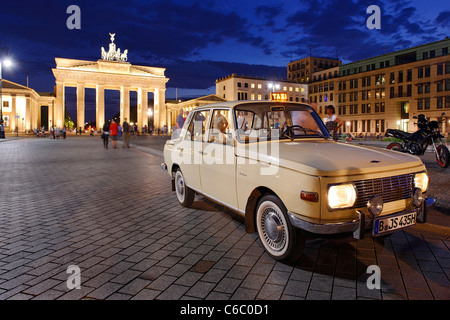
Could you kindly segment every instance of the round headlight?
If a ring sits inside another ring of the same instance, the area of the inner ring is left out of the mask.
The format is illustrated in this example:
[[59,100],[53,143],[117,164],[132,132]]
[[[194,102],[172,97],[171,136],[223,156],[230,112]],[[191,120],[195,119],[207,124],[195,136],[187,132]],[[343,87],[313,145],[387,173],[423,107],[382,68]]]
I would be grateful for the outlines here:
[[339,185],[334,185],[329,187],[328,194],[328,204],[331,209],[339,209],[352,207],[355,204],[357,196],[355,186],[352,184],[343,184]]
[[383,200],[380,195],[375,195],[371,197],[367,204],[369,211],[373,216],[376,216],[380,215],[383,210]]
[[412,195],[412,201],[415,207],[420,207],[422,204],[424,200],[423,194],[421,189],[419,188],[414,188]]

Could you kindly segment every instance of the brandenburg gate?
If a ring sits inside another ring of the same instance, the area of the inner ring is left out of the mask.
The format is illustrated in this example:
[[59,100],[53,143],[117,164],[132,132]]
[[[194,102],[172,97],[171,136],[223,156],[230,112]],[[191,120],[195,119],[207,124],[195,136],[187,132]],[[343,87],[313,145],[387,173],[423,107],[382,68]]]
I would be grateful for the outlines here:
[[111,34],[111,41],[108,52],[102,46],[101,51],[102,59],[95,61],[90,61],[56,58],[56,68],[52,69],[56,82],[56,95],[53,126],[64,127],[65,93],[65,87],[76,87],[77,105],[77,127],[84,127],[85,119],[85,88],[91,88],[96,89],[96,128],[101,128],[105,121],[105,89],[120,91],[120,119],[122,123],[126,117],[130,122],[130,91],[137,91],[137,123],[139,130],[147,124],[148,98],[148,92],[154,93],[154,127],[162,127],[166,122],[165,97],[166,83],[170,80],[164,76],[165,68],[132,65],[127,60],[128,49],[121,53],[114,43],[115,34]]

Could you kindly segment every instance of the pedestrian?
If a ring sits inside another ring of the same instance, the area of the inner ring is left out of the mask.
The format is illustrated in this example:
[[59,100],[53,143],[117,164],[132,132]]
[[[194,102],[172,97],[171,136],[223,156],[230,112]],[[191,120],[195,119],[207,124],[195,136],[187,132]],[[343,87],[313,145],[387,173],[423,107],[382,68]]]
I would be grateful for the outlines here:
[[109,131],[112,141],[113,148],[116,148],[116,145],[118,137],[118,127],[117,123],[113,120],[111,120],[111,123],[109,127]]
[[53,126],[52,126],[50,130],[52,138],[53,139],[55,139],[55,130]]
[[183,127],[185,120],[185,118],[183,116],[184,113],[182,109],[180,109],[179,114],[176,119],[176,123],[177,129],[181,129]]
[[101,136],[103,140],[104,148],[108,149],[109,135],[109,128],[110,126],[108,120],[103,126],[102,132],[103,131]]
[[121,139],[122,137],[122,131],[123,133],[122,127],[119,122],[118,127],[118,138]]
[[325,125],[334,141],[338,140],[338,129],[343,126],[343,121],[337,117],[335,113],[335,109],[333,105],[328,105],[326,108],[326,112],[328,116],[326,119]]
[[1,139],[5,139],[5,127],[3,121],[1,121],[0,128],[0,137]]
[[62,130],[63,138],[64,139],[66,139],[66,126],[64,126]]
[[127,118],[123,119],[125,120],[122,125],[123,135],[123,148],[127,147],[128,148],[129,148],[130,130],[130,126],[128,122],[127,123]]

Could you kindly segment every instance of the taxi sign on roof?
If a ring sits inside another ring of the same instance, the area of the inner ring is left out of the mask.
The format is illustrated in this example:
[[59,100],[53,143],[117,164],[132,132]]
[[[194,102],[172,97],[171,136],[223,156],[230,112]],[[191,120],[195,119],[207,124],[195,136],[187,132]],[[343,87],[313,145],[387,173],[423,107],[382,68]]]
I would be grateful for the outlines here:
[[286,92],[272,92],[271,95],[271,100],[274,101],[288,101],[287,94]]

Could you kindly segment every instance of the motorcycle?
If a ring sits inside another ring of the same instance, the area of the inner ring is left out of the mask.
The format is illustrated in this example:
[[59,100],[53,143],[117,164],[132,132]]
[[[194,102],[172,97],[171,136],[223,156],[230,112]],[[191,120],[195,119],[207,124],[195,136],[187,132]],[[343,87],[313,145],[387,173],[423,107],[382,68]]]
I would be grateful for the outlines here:
[[[440,133],[439,124],[437,121],[429,121],[422,113],[418,117],[413,117],[418,120],[417,124],[420,129],[414,133],[410,133],[395,129],[387,129],[386,136],[394,137],[403,141],[401,142],[393,142],[388,145],[387,149],[410,153],[414,155],[420,156],[424,154],[428,146],[432,145],[433,147],[437,162],[443,168],[447,168],[450,163],[450,154],[448,149],[442,142],[443,135]],[[445,116],[445,113],[441,114]]]

